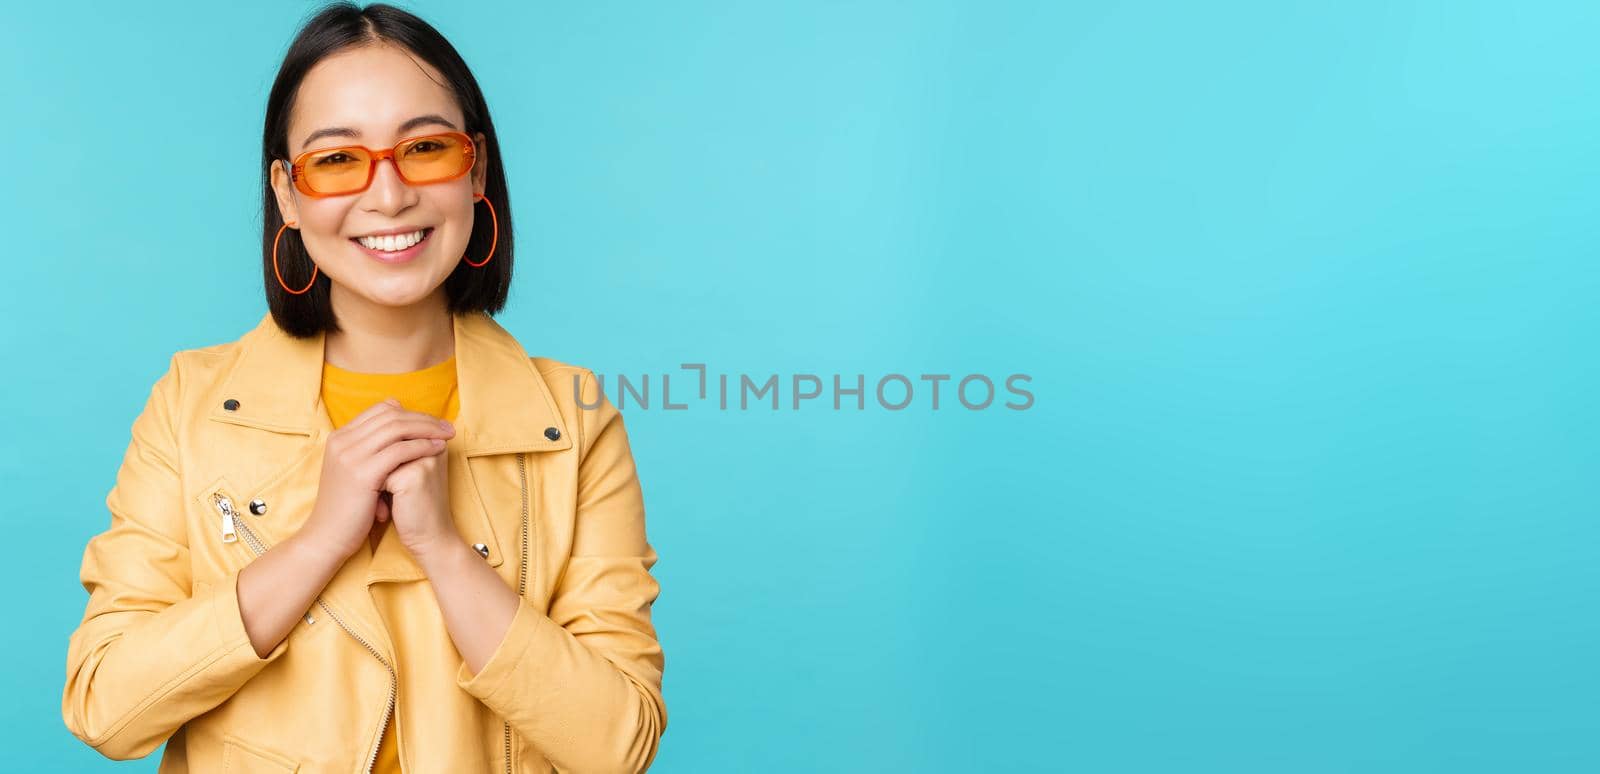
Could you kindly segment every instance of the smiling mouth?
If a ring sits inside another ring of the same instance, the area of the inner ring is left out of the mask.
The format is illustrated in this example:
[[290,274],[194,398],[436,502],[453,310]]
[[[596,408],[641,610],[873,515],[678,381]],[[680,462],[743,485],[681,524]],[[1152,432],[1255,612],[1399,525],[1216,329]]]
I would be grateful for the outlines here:
[[399,252],[407,249],[426,239],[435,228],[427,227],[410,233],[368,237],[355,237],[350,240],[368,249],[383,252]]

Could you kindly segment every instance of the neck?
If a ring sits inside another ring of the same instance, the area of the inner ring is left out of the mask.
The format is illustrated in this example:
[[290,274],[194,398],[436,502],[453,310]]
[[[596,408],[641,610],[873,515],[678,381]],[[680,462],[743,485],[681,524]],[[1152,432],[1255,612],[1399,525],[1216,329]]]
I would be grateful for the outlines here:
[[373,373],[401,373],[418,370],[443,362],[454,354],[454,322],[442,289],[415,304],[401,307],[376,304],[348,293],[339,294],[336,287],[331,301],[341,331],[328,333],[325,340],[324,360],[346,370]]

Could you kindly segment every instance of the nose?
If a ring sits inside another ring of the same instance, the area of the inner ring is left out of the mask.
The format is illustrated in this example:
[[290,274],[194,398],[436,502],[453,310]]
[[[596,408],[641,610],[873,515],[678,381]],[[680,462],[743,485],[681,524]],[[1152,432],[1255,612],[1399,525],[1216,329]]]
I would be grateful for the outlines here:
[[415,200],[416,192],[400,177],[395,161],[391,158],[379,160],[373,173],[373,180],[365,195],[364,206],[370,210],[390,215],[396,214],[410,206]]

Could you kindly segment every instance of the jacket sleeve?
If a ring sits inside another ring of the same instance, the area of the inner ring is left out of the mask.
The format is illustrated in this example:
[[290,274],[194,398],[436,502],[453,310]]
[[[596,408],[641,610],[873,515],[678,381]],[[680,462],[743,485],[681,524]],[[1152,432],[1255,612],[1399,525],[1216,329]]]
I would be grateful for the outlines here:
[[601,394],[592,372],[585,371],[580,391],[585,405],[598,407],[579,410],[579,463],[575,542],[565,573],[554,591],[547,616],[523,597],[506,636],[475,676],[462,664],[458,671],[457,684],[509,722],[560,770],[571,772],[643,772],[653,761],[668,719],[661,689],[664,659],[651,619],[651,606],[659,594],[659,585],[649,572],[658,558],[647,540],[641,490],[620,412]]
[[72,734],[107,757],[122,760],[145,757],[167,740],[183,723],[223,702],[249,679],[286,650],[287,637],[264,658],[258,657],[245,631],[236,596],[238,572],[214,583],[191,588],[190,558],[175,429],[180,388],[179,357],[174,354],[167,372],[154,385],[144,408],[132,425],[131,440],[105,502],[110,513],[110,528],[88,540],[80,571],[81,584],[89,595],[83,619],[69,639],[62,705],[63,720]]

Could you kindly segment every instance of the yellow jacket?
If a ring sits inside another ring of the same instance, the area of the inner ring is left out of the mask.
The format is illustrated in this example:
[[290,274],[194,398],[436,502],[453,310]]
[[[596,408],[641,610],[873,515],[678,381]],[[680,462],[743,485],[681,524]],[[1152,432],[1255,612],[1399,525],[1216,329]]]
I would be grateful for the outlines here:
[[514,337],[485,313],[454,316],[460,410],[446,447],[451,510],[460,533],[522,598],[508,633],[478,675],[471,675],[453,645],[426,575],[395,536],[352,554],[290,634],[263,658],[256,655],[243,626],[236,594],[237,573],[260,553],[297,532],[315,505],[325,438],[333,430],[319,398],[324,337],[298,341],[280,330],[269,314],[237,341],[176,353],[133,425],[131,441],[107,500],[111,527],[88,541],[80,578],[89,596],[83,620],[70,638],[62,710],[70,732],[111,759],[140,758],[167,742],[160,772],[367,772],[393,711],[402,764],[408,772],[637,772],[649,767],[667,722],[661,687],[664,659],[649,613],[660,587],[649,571],[658,558],[646,538],[642,495],[622,418],[587,369],[527,354]]

